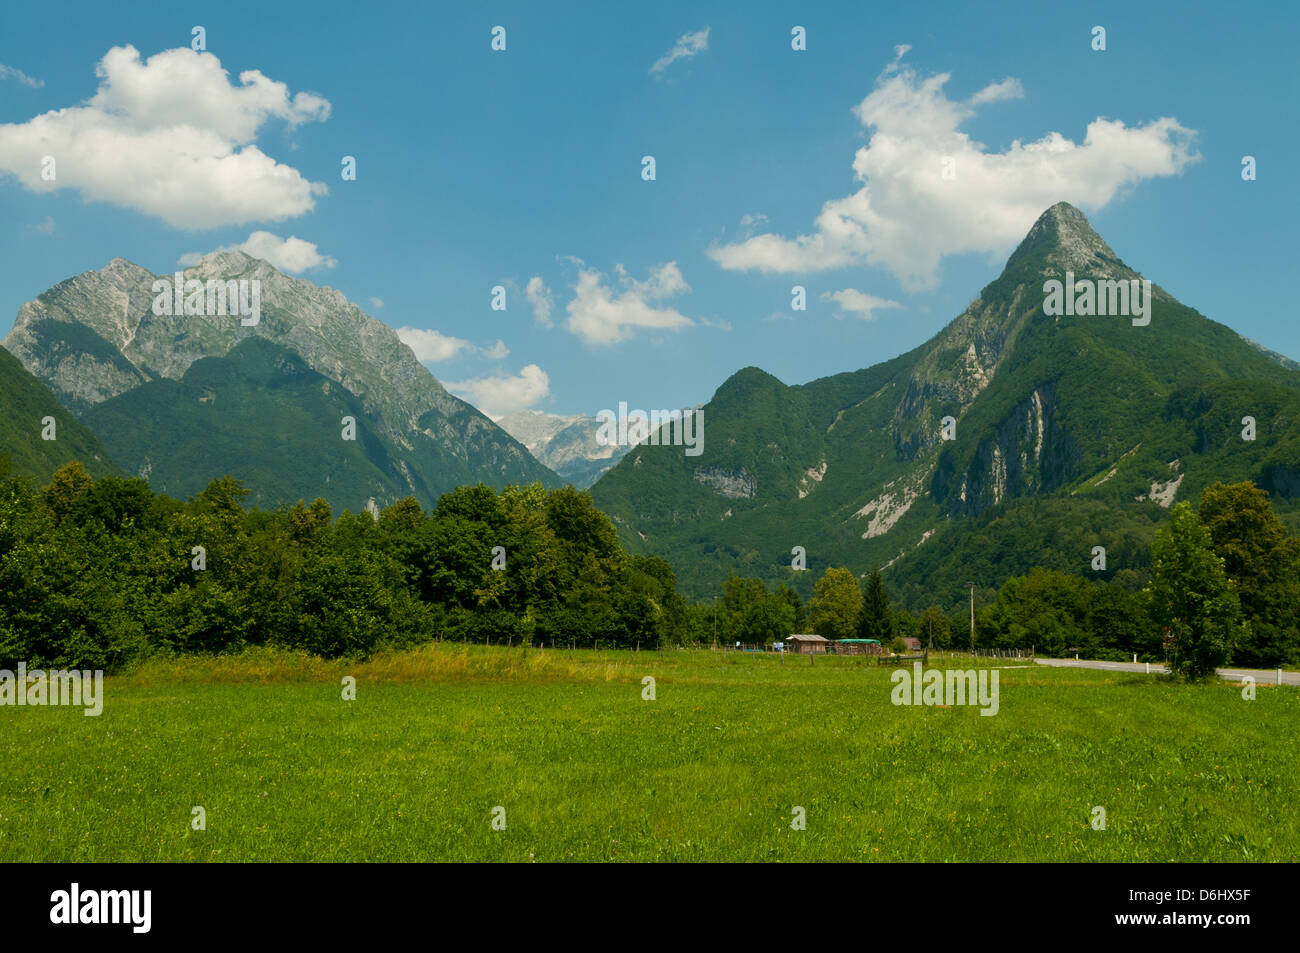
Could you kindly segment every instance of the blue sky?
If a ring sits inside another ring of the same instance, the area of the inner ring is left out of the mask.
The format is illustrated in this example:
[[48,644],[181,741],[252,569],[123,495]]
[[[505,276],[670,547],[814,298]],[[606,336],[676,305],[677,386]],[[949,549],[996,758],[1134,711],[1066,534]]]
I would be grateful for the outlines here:
[[[187,11],[174,4],[10,6],[0,50],[0,335],[21,305],[58,281],[121,256],[165,274],[184,256],[260,239],[294,274],[341,290],[366,311],[405,333],[439,379],[493,414],[523,408],[590,415],[605,407],[682,407],[705,401],[736,369],[756,364],[790,384],[871,365],[924,342],[967,306],[1041,211],[1058,199],[1075,203],[1122,258],[1191,307],[1278,351],[1300,360],[1296,299],[1288,290],[1297,242],[1295,5],[1255,5],[1247,17],[1191,3],[1089,4],[1045,11],[1042,3],[892,5],[755,3],[426,5],[227,4]],[[34,167],[47,143],[63,160],[55,189],[38,183]],[[357,181],[340,180],[341,156],[357,157]],[[206,55],[190,51],[193,25],[206,28]],[[792,285],[807,288],[807,311],[790,310]],[[1257,158],[1258,180],[1242,181],[1242,156]],[[490,309],[494,285],[507,287],[505,312]],[[956,179],[939,179],[943,155],[955,156]],[[807,50],[791,50],[793,26],[806,28]],[[506,27],[506,51],[490,49],[495,25]],[[642,156],[656,157],[656,180],[642,180]],[[1091,49],[1095,25],[1106,27],[1106,51]],[[252,178],[229,174],[241,154]],[[201,169],[189,150],[213,153]]]

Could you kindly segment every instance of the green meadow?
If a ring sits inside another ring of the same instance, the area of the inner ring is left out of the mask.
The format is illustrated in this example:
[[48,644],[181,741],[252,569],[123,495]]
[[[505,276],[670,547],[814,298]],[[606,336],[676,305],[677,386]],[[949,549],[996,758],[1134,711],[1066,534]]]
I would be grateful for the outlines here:
[[[1300,689],[1262,685],[1250,702],[1234,684],[1183,685],[1146,675],[1039,667],[1000,669],[999,713],[981,717],[978,707],[894,706],[889,668],[861,658],[797,658],[713,652],[580,652],[441,644],[355,663],[270,651],[150,664],[105,680],[103,715],[87,718],[79,708],[0,708],[0,861],[1294,861],[1300,853],[1297,766]],[[342,699],[344,676],[356,678],[356,700]],[[194,807],[204,808],[206,830],[193,829]],[[654,677],[655,699],[644,700],[643,677]],[[1093,829],[1095,807],[1105,808],[1105,830]],[[792,829],[797,807],[804,809],[805,829]]]

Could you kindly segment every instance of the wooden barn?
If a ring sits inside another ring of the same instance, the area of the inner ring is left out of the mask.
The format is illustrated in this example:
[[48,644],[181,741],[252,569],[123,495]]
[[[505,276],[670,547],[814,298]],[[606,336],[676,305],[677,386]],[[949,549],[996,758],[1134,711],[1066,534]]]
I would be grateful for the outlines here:
[[798,654],[825,654],[830,643],[825,637],[815,634],[794,634],[787,637],[784,641],[786,651]]

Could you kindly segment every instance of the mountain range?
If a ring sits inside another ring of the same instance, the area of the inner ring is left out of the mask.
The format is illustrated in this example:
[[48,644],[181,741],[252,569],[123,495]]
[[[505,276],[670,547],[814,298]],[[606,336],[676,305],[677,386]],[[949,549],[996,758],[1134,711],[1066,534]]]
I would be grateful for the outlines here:
[[[264,506],[323,496],[338,510],[385,505],[410,494],[429,507],[439,495],[463,484],[562,483],[518,442],[472,406],[448,393],[390,327],[361,311],[336,290],[282,274],[270,264],[239,251],[215,252],[183,272],[183,280],[259,281],[260,320],[246,327],[237,316],[154,314],[154,281],[164,278],[121,258],[62,282],[22,307],[3,346],[101,438],[110,457],[128,473],[147,477],[156,489],[181,497],[197,492],[212,478],[229,473],[252,489],[250,501]],[[355,420],[354,439],[345,439],[346,416]]]
[[[1300,531],[1300,366],[1198,313],[1120,259],[1076,208],[1061,202],[1042,214],[993,281],[933,339],[886,362],[793,386],[753,366],[735,372],[704,406],[703,452],[696,457],[671,444],[613,447],[596,440],[597,419],[526,411],[493,421],[446,391],[392,330],[331,289],[289,276],[241,252],[216,252],[184,272],[184,279],[260,281],[260,321],[245,327],[238,317],[154,314],[154,274],[123,259],[63,281],[22,308],[0,354],[0,448],[15,471],[43,478],[68,459],[80,459],[94,475],[124,472],[148,478],[155,489],[183,498],[225,473],[242,480],[262,507],[323,496],[338,510],[382,506],[412,494],[426,507],[459,484],[588,484],[631,552],[660,555],[672,565],[685,595],[705,598],[732,572],[789,584],[806,597],[826,567],[848,566],[861,577],[880,566],[894,595],[912,609],[935,603],[951,609],[966,599],[965,582],[987,591],[1038,565],[1139,586],[1148,567],[1150,539],[1175,501],[1195,498],[1211,482],[1252,480],[1269,492],[1282,519]],[[1070,292],[1085,285],[1150,289],[1145,314],[1087,314],[1048,305],[1054,280]],[[58,440],[42,440],[41,422],[55,417]]]
[[601,444],[597,435],[600,425],[597,418],[585,415],[562,416],[531,410],[525,410],[499,418],[496,423],[522,443],[537,460],[554,471],[564,480],[581,489],[588,488],[621,459],[630,448],[610,443]]

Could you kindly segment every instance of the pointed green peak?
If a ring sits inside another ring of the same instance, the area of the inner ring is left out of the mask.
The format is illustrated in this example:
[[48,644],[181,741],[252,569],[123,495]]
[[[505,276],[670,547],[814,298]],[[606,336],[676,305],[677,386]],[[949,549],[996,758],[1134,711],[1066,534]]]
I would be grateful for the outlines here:
[[720,386],[714,396],[714,401],[721,397],[729,397],[735,394],[743,395],[762,390],[784,390],[786,385],[777,378],[756,366],[748,366],[735,372]]

